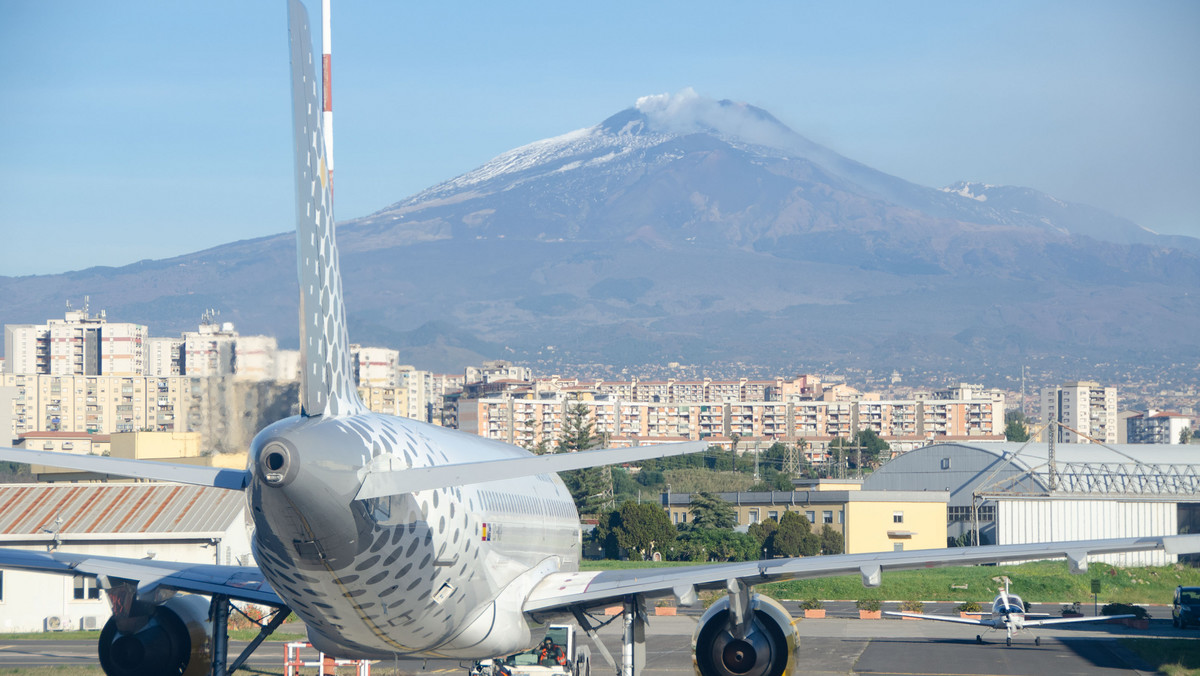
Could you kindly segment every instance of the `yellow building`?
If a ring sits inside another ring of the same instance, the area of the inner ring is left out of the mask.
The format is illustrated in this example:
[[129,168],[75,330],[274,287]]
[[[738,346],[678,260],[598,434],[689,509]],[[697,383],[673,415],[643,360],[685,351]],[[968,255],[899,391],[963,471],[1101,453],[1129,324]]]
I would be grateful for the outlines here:
[[[109,455],[120,458],[166,462],[181,464],[242,469],[247,465],[247,452],[204,455],[201,434],[193,432],[131,432],[108,435],[91,435],[91,443],[83,443],[88,435],[71,436],[65,433],[34,433],[23,435],[21,446],[27,448],[96,455]],[[129,481],[123,477],[31,464],[31,472],[39,481],[56,482]],[[49,449],[46,443],[47,439],[54,439],[57,446]],[[73,439],[74,443],[64,440]]]
[[[738,526],[744,527],[770,518],[777,521],[788,511],[799,512],[807,517],[817,534],[827,524],[844,536],[846,553],[860,553],[945,548],[947,544],[946,531],[947,505],[950,493],[939,491],[864,491],[846,481],[846,488],[836,489],[822,485],[817,490],[796,491],[721,493],[716,495],[734,506]],[[690,508],[691,495],[684,493],[668,493],[661,496],[673,524],[689,523],[692,519]]]

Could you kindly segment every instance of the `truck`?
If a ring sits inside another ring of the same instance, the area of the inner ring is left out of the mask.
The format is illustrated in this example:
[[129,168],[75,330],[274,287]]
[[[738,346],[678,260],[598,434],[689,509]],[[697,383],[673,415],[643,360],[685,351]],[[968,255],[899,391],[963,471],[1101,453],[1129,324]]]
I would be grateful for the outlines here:
[[[547,628],[546,636],[532,649],[502,658],[480,660],[474,663],[469,671],[469,676],[590,676],[590,652],[587,647],[578,645],[578,629],[573,625],[550,624]],[[562,659],[542,659],[542,649],[546,637],[561,650]]]

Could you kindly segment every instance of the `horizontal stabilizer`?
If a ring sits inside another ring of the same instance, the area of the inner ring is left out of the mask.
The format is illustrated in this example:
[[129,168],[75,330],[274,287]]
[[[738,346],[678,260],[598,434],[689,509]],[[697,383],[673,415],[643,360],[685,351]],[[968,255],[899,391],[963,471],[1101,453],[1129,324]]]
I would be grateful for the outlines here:
[[1110,620],[1115,620],[1131,618],[1135,618],[1137,615],[1129,614],[1123,615],[1115,615],[1109,616],[1105,615],[1089,617],[1080,617],[1056,618],[1037,620],[1026,620],[1023,625],[1027,627],[1036,626],[1045,626],[1063,624],[1086,622],[1104,622]]
[[249,472],[241,470],[99,456],[0,447],[0,461],[44,465],[57,468],[97,473],[129,478],[165,481],[243,491],[249,480]]
[[138,583],[139,594],[148,593],[155,589],[175,590],[208,595],[223,594],[232,599],[280,607],[285,605],[271,587],[257,567],[191,563],[98,556],[72,552],[40,552],[0,548],[0,570],[16,570],[70,576],[83,575],[134,580]]
[[708,442],[684,442],[624,448],[613,448],[567,453],[550,454],[436,466],[371,472],[367,474],[355,499],[362,500],[448,487],[637,461],[699,452],[708,449]]

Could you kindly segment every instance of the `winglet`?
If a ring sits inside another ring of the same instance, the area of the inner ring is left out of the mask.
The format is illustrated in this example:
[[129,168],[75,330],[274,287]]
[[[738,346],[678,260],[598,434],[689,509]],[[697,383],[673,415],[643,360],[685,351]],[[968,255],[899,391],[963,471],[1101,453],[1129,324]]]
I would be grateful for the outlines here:
[[336,244],[331,191],[320,118],[322,108],[315,71],[307,11],[298,0],[290,0],[288,5],[292,79],[297,231],[297,258],[300,289],[300,337],[303,366],[301,377],[301,413],[305,416],[344,416],[365,411],[353,382],[338,252]]

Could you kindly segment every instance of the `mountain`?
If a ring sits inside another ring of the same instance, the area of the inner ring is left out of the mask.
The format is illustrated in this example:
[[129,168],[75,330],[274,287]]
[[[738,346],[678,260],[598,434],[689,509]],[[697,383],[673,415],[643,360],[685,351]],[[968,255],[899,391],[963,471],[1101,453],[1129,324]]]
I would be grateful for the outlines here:
[[[740,103],[709,100],[689,92],[645,98],[595,126],[513,149],[474,170],[339,227],[351,332],[356,342],[397,346],[419,367],[449,369],[485,357],[620,365],[653,362],[739,361],[779,368],[814,362],[865,362],[885,368],[916,361],[1000,361],[1034,355],[1195,361],[1200,320],[1200,239],[1159,235],[1093,207],[1063,202],[1031,189],[963,183],[939,189],[917,185],[872,169],[801,137],[762,109]],[[269,332],[294,345],[296,309],[292,237],[282,235],[228,245],[178,258],[40,277],[0,278],[0,322],[42,321],[66,299],[88,295],[114,319],[147,323],[157,335],[192,327],[204,308],[213,307],[245,333]]]

